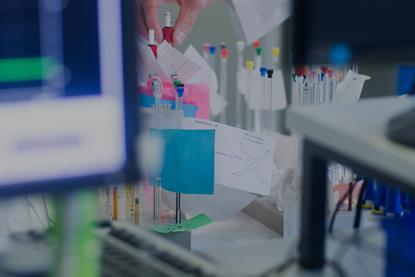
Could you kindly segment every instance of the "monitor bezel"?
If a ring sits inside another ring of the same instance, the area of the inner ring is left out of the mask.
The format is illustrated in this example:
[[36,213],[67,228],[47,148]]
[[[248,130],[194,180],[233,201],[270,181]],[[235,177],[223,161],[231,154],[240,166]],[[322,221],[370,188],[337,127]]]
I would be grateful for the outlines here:
[[126,161],[122,168],[116,171],[98,174],[86,175],[77,177],[49,179],[41,181],[13,183],[0,186],[0,197],[5,197],[16,196],[24,194],[45,193],[53,193],[57,194],[66,193],[70,191],[82,189],[103,187],[107,185],[114,185],[130,183],[138,181],[141,175],[139,171],[138,156],[136,145],[136,141],[138,137],[139,125],[139,112],[137,106],[138,101],[136,92],[137,76],[137,68],[136,59],[137,55],[136,38],[135,0],[124,0],[120,1],[122,17],[122,26],[123,76],[124,94],[123,92],[124,108],[125,150],[126,156]]

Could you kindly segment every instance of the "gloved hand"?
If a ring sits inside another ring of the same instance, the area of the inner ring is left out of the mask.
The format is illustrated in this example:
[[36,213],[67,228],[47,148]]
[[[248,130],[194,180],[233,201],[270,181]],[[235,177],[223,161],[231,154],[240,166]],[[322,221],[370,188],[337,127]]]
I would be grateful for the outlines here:
[[174,27],[174,43],[177,45],[181,45],[191,30],[201,11],[211,4],[214,0],[137,0],[138,24],[139,32],[147,38],[149,29],[154,29],[157,41],[160,43],[162,40],[162,28],[160,25],[158,16],[160,5],[164,3],[177,3],[180,7],[180,11]]

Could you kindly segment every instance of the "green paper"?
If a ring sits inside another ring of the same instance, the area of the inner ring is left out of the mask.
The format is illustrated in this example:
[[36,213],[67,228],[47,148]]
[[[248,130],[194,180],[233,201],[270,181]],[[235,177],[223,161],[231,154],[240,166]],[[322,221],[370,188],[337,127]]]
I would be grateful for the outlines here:
[[202,213],[188,220],[187,220],[180,224],[156,225],[151,229],[156,232],[165,234],[169,233],[178,232],[191,231],[206,225],[207,225],[214,221],[209,217],[206,215]]

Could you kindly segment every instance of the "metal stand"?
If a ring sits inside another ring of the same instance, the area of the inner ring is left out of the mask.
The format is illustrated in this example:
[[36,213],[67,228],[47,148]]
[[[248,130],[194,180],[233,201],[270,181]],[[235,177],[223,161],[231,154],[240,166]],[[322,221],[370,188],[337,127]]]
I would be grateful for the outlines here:
[[180,193],[176,193],[176,208],[175,212],[176,220],[176,224],[180,224],[182,223],[182,219],[181,204],[181,195]]
[[325,260],[325,218],[327,191],[327,178],[326,174],[327,166],[327,161],[314,155],[313,149],[314,145],[305,139],[303,151],[303,173],[301,199],[301,225],[300,233],[301,237],[300,244],[300,253],[299,262],[301,267],[307,269],[320,269],[324,266]]
[[157,177],[156,179],[156,183],[153,187],[153,218],[154,224],[159,224],[160,222],[160,218],[161,192],[161,177]]

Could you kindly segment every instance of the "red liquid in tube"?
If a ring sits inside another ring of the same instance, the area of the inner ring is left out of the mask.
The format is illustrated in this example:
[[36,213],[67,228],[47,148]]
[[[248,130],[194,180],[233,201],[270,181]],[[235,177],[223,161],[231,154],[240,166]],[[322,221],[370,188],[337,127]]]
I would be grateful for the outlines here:
[[173,45],[173,38],[174,28],[172,27],[172,23],[171,16],[170,12],[165,12],[165,25],[163,29],[162,30],[163,36],[163,40],[167,41],[168,43]]

